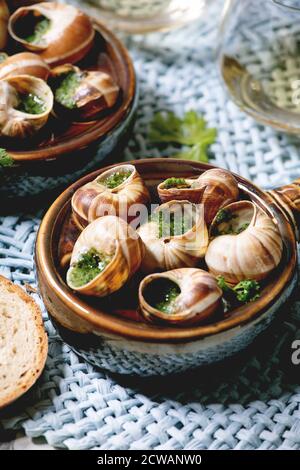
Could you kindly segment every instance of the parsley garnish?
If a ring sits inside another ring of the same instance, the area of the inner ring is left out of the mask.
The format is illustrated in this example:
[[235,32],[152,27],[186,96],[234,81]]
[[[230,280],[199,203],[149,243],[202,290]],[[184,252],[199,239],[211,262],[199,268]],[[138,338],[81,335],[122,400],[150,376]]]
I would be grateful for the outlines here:
[[13,158],[9,155],[5,149],[1,148],[0,149],[0,168],[3,167],[8,167],[12,166],[14,162]]
[[219,286],[222,290],[225,298],[232,301],[233,300],[237,301],[241,303],[246,303],[251,302],[257,300],[260,296],[261,285],[255,280],[247,279],[241,281],[233,287],[227,284],[223,276],[218,276],[217,281]]
[[187,111],[182,119],[176,116],[173,112],[159,113],[155,114],[150,126],[150,132],[149,136],[152,141],[157,142],[171,143],[178,144],[190,147],[187,151],[186,149],[176,155],[177,158],[198,161],[207,162],[209,158],[207,152],[208,146],[215,142],[217,132],[215,128],[207,128],[207,124],[205,120],[194,111]]

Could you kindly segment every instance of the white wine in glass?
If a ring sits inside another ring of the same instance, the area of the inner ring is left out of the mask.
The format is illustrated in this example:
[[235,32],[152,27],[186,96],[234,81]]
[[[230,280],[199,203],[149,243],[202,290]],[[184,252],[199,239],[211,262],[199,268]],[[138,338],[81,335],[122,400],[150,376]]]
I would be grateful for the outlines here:
[[142,34],[157,31],[165,31],[182,26],[198,19],[205,19],[207,11],[217,0],[67,0],[86,12],[91,16],[103,22],[111,28],[127,33],[134,34]]
[[230,94],[239,107],[258,121],[289,133],[300,134],[300,0],[226,0],[220,34],[219,59],[221,74],[225,84]]

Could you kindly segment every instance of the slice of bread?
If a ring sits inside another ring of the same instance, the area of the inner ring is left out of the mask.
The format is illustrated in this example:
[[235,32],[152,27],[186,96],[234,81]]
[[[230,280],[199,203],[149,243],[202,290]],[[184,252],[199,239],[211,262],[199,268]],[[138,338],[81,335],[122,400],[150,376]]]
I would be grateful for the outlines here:
[[47,336],[45,332],[40,309],[31,297],[24,292],[22,288],[12,283],[2,276],[0,276],[0,408],[6,406],[26,392],[36,381],[40,375],[44,367],[47,356],[48,346]]

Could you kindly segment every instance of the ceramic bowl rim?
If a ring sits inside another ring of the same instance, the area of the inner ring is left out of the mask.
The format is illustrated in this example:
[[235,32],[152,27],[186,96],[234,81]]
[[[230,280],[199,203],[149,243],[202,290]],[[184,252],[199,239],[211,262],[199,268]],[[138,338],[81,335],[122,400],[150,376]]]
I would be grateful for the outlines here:
[[127,92],[128,96],[121,104],[112,115],[110,120],[102,125],[100,135],[99,132],[99,127],[93,127],[83,134],[80,134],[67,140],[45,148],[38,148],[37,150],[15,151],[9,151],[17,164],[24,164],[36,161],[41,161],[57,159],[70,156],[70,154],[72,159],[72,152],[86,147],[110,133],[114,131],[115,128],[119,126],[129,112],[134,101],[135,97],[138,92],[136,76],[133,63],[128,51],[124,44],[117,37],[114,33],[100,22],[93,19],[92,21],[95,29],[103,35],[105,42],[110,43],[122,58],[122,61],[127,70],[129,87]]
[[[178,327],[163,327],[152,324],[134,322],[125,318],[117,317],[93,308],[82,300],[67,287],[66,283],[62,281],[55,267],[53,257],[50,249],[59,214],[69,205],[73,192],[81,185],[95,178],[104,171],[119,164],[117,163],[102,168],[81,178],[64,191],[54,202],[48,210],[41,223],[36,240],[36,254],[37,270],[42,269],[43,278],[47,280],[48,286],[55,291],[56,296],[65,304],[73,314],[86,321],[96,329],[103,330],[112,335],[124,337],[139,341],[163,343],[190,342],[231,330],[249,324],[265,313],[283,293],[293,279],[295,274],[297,260],[296,239],[292,227],[282,212],[275,204],[269,196],[248,180],[234,173],[241,187],[248,190],[252,196],[258,198],[268,210],[272,212],[284,233],[285,243],[290,251],[290,260],[283,268],[279,281],[273,284],[269,292],[253,303],[249,303],[236,309],[233,317],[221,320],[211,325]],[[137,166],[137,171],[139,165],[171,164],[178,164],[178,160],[170,158],[152,158],[154,159],[133,160],[132,164]],[[217,167],[204,163],[196,163],[192,161],[185,161],[180,163],[200,172]]]

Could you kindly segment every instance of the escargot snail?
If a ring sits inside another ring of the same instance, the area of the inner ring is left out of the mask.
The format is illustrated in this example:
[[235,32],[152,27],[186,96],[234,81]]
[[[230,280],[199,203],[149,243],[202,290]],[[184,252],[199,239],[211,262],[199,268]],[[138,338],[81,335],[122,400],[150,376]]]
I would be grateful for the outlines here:
[[90,118],[103,111],[113,107],[117,100],[119,93],[119,87],[110,75],[101,71],[83,71],[71,64],[66,64],[52,69],[51,78],[51,87],[54,93],[55,101],[55,111],[57,115],[69,116],[73,119],[85,119]]
[[25,48],[38,54],[49,64],[53,65],[57,65],[68,62],[72,63],[77,62],[85,56],[92,46],[95,33],[91,22],[87,15],[86,15],[73,6],[54,2],[48,3],[45,2],[26,7],[22,7],[15,11],[10,18],[8,28],[10,34],[14,40]]
[[149,221],[139,228],[138,232],[145,245],[145,255],[143,259],[141,268],[145,272],[153,272],[157,270],[168,270],[183,267],[193,267],[197,265],[200,259],[204,257],[208,243],[208,234],[206,225],[204,219],[203,207],[195,205],[187,201],[170,201],[156,208]]
[[161,273],[151,274],[145,277],[140,284],[139,291],[139,301],[140,309],[145,319],[149,321],[177,326],[200,323],[211,317],[221,307],[222,290],[219,288],[215,278],[210,274],[204,270],[192,268],[181,268]]
[[239,191],[237,182],[233,175],[229,171],[222,169],[210,169],[203,173],[200,178],[201,184],[204,187],[204,191],[200,202],[204,205],[205,211],[205,219],[208,224],[210,224],[219,209],[237,200],[239,195]]
[[182,178],[169,178],[158,185],[158,193],[162,202],[173,200],[187,200],[196,203],[202,203],[204,206],[206,223],[210,224],[219,209],[230,203],[234,202],[238,199],[239,191],[237,182],[233,176],[229,171],[221,169],[211,169],[206,171],[196,179]]
[[173,200],[187,200],[193,203],[200,203],[203,193],[205,188],[201,185],[200,181],[200,177],[196,179],[192,179],[180,177],[181,178],[174,177],[170,177],[158,185],[157,189],[160,200],[164,203]]
[[28,52],[23,52],[5,58],[0,64],[0,79],[12,76],[19,75],[30,75],[45,80],[49,77],[50,70],[49,66],[38,55]]
[[218,213],[212,223],[210,229],[210,233],[212,240],[209,244],[206,254],[205,260],[210,272],[215,275],[222,275],[226,281],[233,284],[245,279],[261,280],[268,276],[280,262],[283,248],[283,242],[277,227],[274,222],[265,212],[252,202],[248,201],[238,201],[227,206]]
[[104,297],[121,288],[127,281],[139,268],[143,254],[143,245],[141,240],[136,231],[123,220],[114,216],[106,216],[96,220],[83,230],[76,242],[72,253],[71,264],[67,274],[67,284],[73,289],[82,294],[100,297]]
[[129,164],[124,164],[105,171],[93,181],[78,189],[74,194],[72,200],[72,208],[75,221],[81,229],[97,218],[107,214],[111,214],[119,216],[129,221],[136,216],[135,212],[130,209],[135,205],[144,205],[148,203],[150,199],[149,193],[142,179],[133,165]]
[[0,135],[8,137],[24,138],[35,133],[46,124],[53,106],[53,95],[51,90],[47,84],[41,79],[27,75],[18,75],[0,80]]

